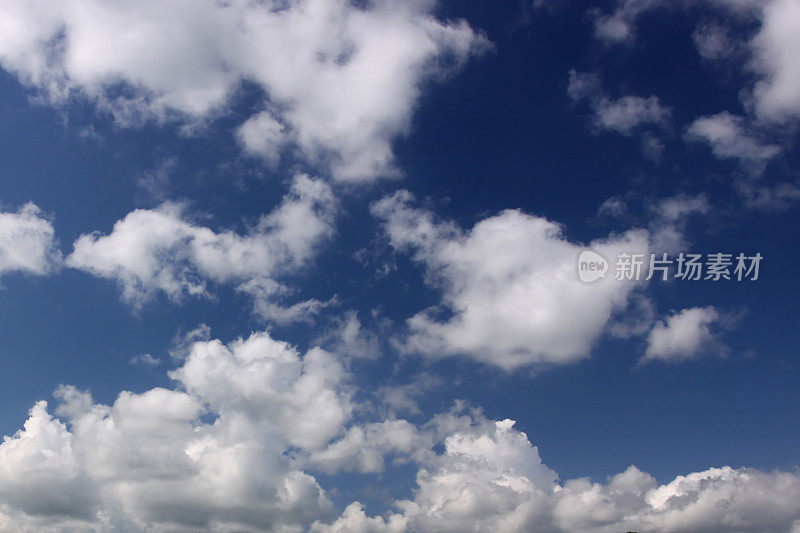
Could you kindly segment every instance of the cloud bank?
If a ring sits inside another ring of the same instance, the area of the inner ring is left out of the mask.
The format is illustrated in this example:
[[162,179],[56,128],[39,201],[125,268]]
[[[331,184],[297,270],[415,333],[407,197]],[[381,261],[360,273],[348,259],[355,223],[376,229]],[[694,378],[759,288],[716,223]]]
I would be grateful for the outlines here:
[[[304,353],[262,331],[226,344],[216,339],[193,342],[180,366],[168,374],[176,381],[176,388],[154,388],[141,393],[121,392],[111,406],[95,402],[88,393],[67,385],[57,389],[55,416],[43,400],[33,406],[23,428],[0,444],[0,527],[5,531],[212,531],[349,532],[474,531],[610,533],[616,531],[665,532],[754,532],[796,533],[800,528],[800,474],[720,467],[680,476],[663,485],[634,466],[600,484],[587,479],[563,480],[543,463],[538,450],[511,420],[490,421],[480,411],[459,405],[419,425],[392,416],[371,421],[360,420],[348,370],[334,356],[316,347]],[[355,500],[338,513],[316,473],[360,472],[362,476],[373,476],[390,469],[396,460],[416,467],[416,478],[406,497],[394,499],[387,514],[372,516]]]

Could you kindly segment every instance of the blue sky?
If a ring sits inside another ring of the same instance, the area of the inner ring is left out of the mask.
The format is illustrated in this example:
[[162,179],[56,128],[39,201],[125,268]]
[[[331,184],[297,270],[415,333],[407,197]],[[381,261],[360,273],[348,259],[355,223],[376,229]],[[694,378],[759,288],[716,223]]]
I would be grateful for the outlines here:
[[[410,2],[324,0],[134,3],[72,1],[0,2],[0,294],[0,433],[0,529],[12,531],[693,531],[800,531],[798,312],[797,250],[800,89],[800,4],[797,0]],[[615,255],[622,253],[762,254],[757,281],[615,280]],[[586,284],[578,279],[578,253],[586,248],[599,252],[611,263],[607,278]]]

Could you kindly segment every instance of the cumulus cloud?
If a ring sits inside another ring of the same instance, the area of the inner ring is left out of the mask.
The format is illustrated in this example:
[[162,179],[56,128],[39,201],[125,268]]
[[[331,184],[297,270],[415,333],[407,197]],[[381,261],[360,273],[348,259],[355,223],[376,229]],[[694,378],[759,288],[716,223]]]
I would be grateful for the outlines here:
[[662,199],[650,205],[650,210],[654,216],[649,223],[651,247],[661,253],[685,250],[690,244],[686,238],[686,228],[692,216],[707,214],[712,210],[707,198],[704,194],[692,196],[684,194],[680,194]]
[[642,133],[644,154],[653,159],[659,159],[664,144],[651,132],[644,131],[647,126],[655,126],[661,129],[669,128],[671,121],[671,110],[662,104],[657,96],[642,97],[631,95],[626,95],[616,99],[610,98],[602,88],[600,78],[595,74],[580,72],[573,69],[569,74],[568,94],[575,101],[587,101],[592,111],[592,125],[598,131],[614,131],[627,137],[637,133]]
[[487,41],[462,21],[440,21],[434,15],[435,1],[395,2],[384,0],[358,4],[347,0],[185,1],[165,3],[148,0],[123,5],[105,0],[72,0],[54,3],[43,0],[21,3],[10,0],[0,2],[0,65],[57,105],[75,98],[88,98],[128,127],[150,119],[192,123],[214,117],[226,109],[243,81],[251,83],[262,93],[262,108],[242,124],[237,135],[245,150],[275,163],[286,145],[293,145],[312,163],[326,165],[339,180],[365,180],[394,173],[391,140],[406,132],[423,83],[463,64],[473,53],[486,47]]
[[[182,365],[169,374],[178,383],[175,389],[154,388],[141,393],[121,392],[111,405],[95,402],[89,393],[70,386],[59,387],[54,415],[44,401],[34,404],[22,429],[0,443],[0,526],[5,531],[195,531],[366,532],[447,531],[569,532],[608,533],[619,531],[714,532],[718,531],[795,533],[800,525],[800,475],[796,472],[763,472],[752,469],[714,468],[681,476],[663,485],[634,466],[600,484],[584,478],[559,481],[557,473],[544,464],[537,448],[512,420],[490,421],[478,410],[458,405],[420,425],[392,417],[370,422],[356,421],[349,372],[330,354],[316,347],[304,353],[262,331],[226,344],[216,339],[193,342]],[[340,472],[382,473],[395,462],[412,465],[418,473],[407,497],[393,500],[387,514],[372,517],[359,502],[351,502],[338,517],[324,487],[313,474],[326,471],[334,489]]]
[[747,129],[745,118],[726,112],[722,112],[715,115],[701,117],[695,120],[689,127],[686,133],[687,140],[707,143],[716,157],[723,159],[736,159],[754,174],[762,173],[769,160],[778,155],[781,151],[780,146],[769,144],[759,139],[757,132]]
[[46,402],[36,403],[23,429],[0,444],[0,515],[5,514],[13,524],[7,531],[20,531],[49,525],[56,529],[77,523],[80,530],[150,530],[201,529],[220,531],[299,531],[312,520],[331,516],[332,504],[314,478],[301,470],[288,454],[317,450],[338,434],[351,412],[350,394],[344,382],[345,372],[332,356],[316,348],[304,354],[262,332],[226,345],[217,340],[195,342],[184,364],[170,373],[181,390],[155,388],[142,393],[122,392],[111,406],[95,403],[88,393],[64,386],[55,393],[60,402],[56,412],[64,422],[48,414]]
[[316,339],[316,343],[321,345],[340,356],[349,357],[375,359],[380,355],[380,341],[376,333],[363,326],[357,312],[351,310],[346,312],[341,316],[332,318],[333,325]]
[[692,36],[695,45],[700,56],[707,60],[717,62],[727,60],[741,53],[742,43],[731,36],[728,28],[721,24],[717,23],[707,23],[697,27]]
[[748,180],[739,180],[736,184],[738,192],[748,207],[761,210],[770,211],[783,211],[796,204],[800,199],[800,184],[788,182],[781,182],[769,185]]
[[[272,304],[288,293],[288,289],[275,279],[305,265],[311,259],[318,244],[333,233],[333,222],[337,204],[329,185],[302,175],[295,178],[291,191],[274,211],[260,218],[256,225],[243,234],[230,231],[217,232],[194,223],[187,217],[184,205],[166,203],[155,209],[138,209],[116,223],[110,235],[88,234],[80,236],[74,243],[74,250],[66,261],[69,266],[86,271],[99,277],[115,280],[122,289],[122,299],[138,309],[159,291],[177,302],[186,296],[209,296],[208,283],[238,283],[241,290],[256,297],[257,305],[267,300]],[[290,308],[286,310],[277,306],[261,313],[268,318],[294,318],[307,308]]]
[[58,268],[61,262],[61,254],[56,245],[53,226],[38,207],[32,203],[27,203],[16,212],[10,211],[0,212],[0,276],[9,272],[21,272],[37,275],[44,275]]
[[800,117],[800,66],[797,61],[797,56],[800,51],[800,3],[796,0],[774,0],[764,4],[761,29],[752,42],[754,55],[750,66],[764,77],[757,83],[753,92],[758,116],[764,119],[780,122]]
[[[596,37],[607,44],[635,41],[637,21],[642,14],[660,9],[690,9],[698,6],[711,7],[716,14],[713,22],[700,22],[692,36],[698,52],[708,62],[725,63],[726,68],[735,67],[745,81],[739,93],[745,113],[737,115],[727,111],[698,117],[689,126],[685,137],[688,141],[706,143],[718,159],[736,159],[752,177],[760,177],[770,161],[776,157],[792,142],[800,112],[800,71],[796,58],[800,52],[800,7],[798,0],[707,0],[697,1],[683,0],[675,2],[662,0],[618,0],[610,13],[594,10]],[[759,209],[780,210],[795,202],[797,186],[792,183],[760,184],[744,182],[735,184],[746,205]],[[586,89],[586,80],[575,79],[575,87]],[[653,153],[658,155],[660,148],[655,144]]]
[[635,28],[634,24],[637,17],[643,12],[663,3],[658,0],[621,0],[616,3],[615,10],[611,13],[595,13],[595,36],[599,39],[608,43],[618,43],[632,40],[635,36]]
[[[740,21],[754,21],[760,24],[754,35],[734,38],[726,23],[702,24],[693,35],[699,53],[706,59],[717,61],[727,60],[732,54],[743,51],[749,56],[742,65],[745,70],[758,76],[754,86],[743,91],[745,103],[753,108],[758,119],[768,123],[783,123],[800,117],[800,68],[796,60],[800,45],[800,3],[796,0],[705,0],[701,3],[714,7]],[[671,2],[663,0],[618,0],[612,13],[595,12],[596,36],[607,43],[632,41],[636,34],[635,28],[638,17],[645,12],[657,9],[674,7],[683,8],[699,4],[691,1]]]
[[138,365],[148,367],[153,367],[157,366],[161,364],[161,360],[151,354],[147,353],[143,353],[135,356],[131,358],[130,363],[134,365]]
[[595,115],[595,124],[601,128],[618,132],[625,135],[629,135],[638,127],[643,124],[654,124],[663,125],[668,122],[670,114],[669,110],[661,105],[659,99],[653,95],[647,98],[635,96],[625,96],[615,100],[601,100],[594,109]]
[[[583,247],[565,240],[559,224],[514,210],[509,210],[480,221],[467,232],[450,222],[437,220],[431,212],[414,207],[410,193],[401,191],[374,204],[373,213],[382,220],[392,247],[402,251],[411,251],[414,259],[425,267],[427,284],[442,291],[441,307],[422,311],[408,320],[409,335],[403,341],[404,349],[436,357],[460,354],[509,370],[526,365],[568,363],[586,357],[615,310],[623,307],[636,283],[614,280],[613,270],[605,279],[583,284],[577,277],[577,259]],[[620,253],[645,253],[648,248],[647,232],[633,232],[590,243],[588,247],[612,261]]]
[[[634,41],[636,37],[636,24],[639,17],[646,12],[658,9],[678,8],[691,6],[697,3],[693,0],[617,0],[611,12],[594,11],[595,33],[596,38],[608,44],[616,44]],[[730,11],[738,16],[745,16],[757,12],[762,3],[758,0],[703,0],[709,5],[722,8]]]
[[647,340],[648,344],[643,361],[658,360],[676,362],[694,358],[711,350],[717,349],[721,346],[710,326],[720,321],[720,313],[713,307],[697,307],[682,310],[667,317],[666,322],[660,321],[651,330]]
[[376,533],[392,533],[416,531],[447,532],[495,531],[556,533],[563,532],[609,533],[621,531],[707,533],[725,531],[741,533],[771,531],[783,533],[794,533],[800,526],[800,475],[796,472],[767,473],[752,469],[714,468],[677,477],[667,484],[659,485],[655,478],[633,466],[602,484],[584,478],[557,482],[555,473],[542,463],[538,451],[523,432],[516,431],[512,420],[492,422],[482,420],[471,426],[457,428],[444,439],[444,453],[433,457],[418,473],[413,498],[394,502],[397,510],[384,516],[369,516],[358,502],[349,505],[337,520],[329,524],[315,523],[311,530],[317,533],[339,533],[357,531]]

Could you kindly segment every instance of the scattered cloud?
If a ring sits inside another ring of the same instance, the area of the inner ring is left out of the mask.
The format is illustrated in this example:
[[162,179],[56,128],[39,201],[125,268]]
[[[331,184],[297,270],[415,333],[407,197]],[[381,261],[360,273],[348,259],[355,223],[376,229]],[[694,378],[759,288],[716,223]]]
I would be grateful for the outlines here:
[[749,67],[764,76],[755,86],[753,93],[756,114],[761,119],[780,123],[800,117],[800,66],[797,60],[798,51],[800,51],[800,4],[795,0],[774,0],[763,3],[762,27],[752,42],[753,55]]
[[736,159],[753,174],[759,174],[763,172],[768,162],[782,152],[778,145],[768,144],[760,139],[756,132],[747,128],[744,117],[733,115],[726,111],[715,115],[701,117],[695,120],[687,129],[686,138],[691,141],[708,143],[716,157],[722,159]]
[[[758,119],[767,123],[781,124],[800,117],[800,69],[795,58],[800,47],[800,4],[795,0],[703,0],[703,4],[716,8],[722,13],[730,16],[733,21],[755,21],[761,23],[754,35],[747,32],[739,32],[741,36],[735,38],[724,18],[712,24],[704,23],[697,28],[693,36],[699,54],[706,59],[714,61],[725,61],[733,54],[738,55],[743,49],[749,58],[743,62],[744,70],[759,76],[751,91],[749,87],[743,91],[744,104],[753,108]],[[699,3],[690,1],[670,2],[663,0],[618,0],[612,13],[595,12],[596,36],[608,44],[634,41],[636,21],[642,13],[656,9],[692,7]]]
[[670,111],[662,105],[657,97],[651,96],[646,98],[635,96],[625,96],[615,100],[603,99],[597,102],[594,109],[595,117],[595,125],[602,129],[615,131],[624,135],[631,135],[635,129],[644,124],[666,125],[669,121]]
[[153,367],[157,366],[161,364],[161,360],[158,358],[148,353],[143,353],[145,354],[140,354],[131,358],[131,364],[143,366],[148,367]]
[[659,98],[655,96],[644,97],[628,95],[615,99],[609,97],[603,89],[601,79],[596,74],[580,72],[573,69],[569,74],[568,94],[575,102],[587,101],[592,111],[592,125],[598,131],[613,131],[627,137],[640,132],[643,136],[643,151],[652,159],[658,159],[663,151],[663,143],[652,132],[643,131],[646,126],[655,126],[661,129],[669,129],[671,122],[671,110],[660,102]]
[[419,404],[419,400],[423,397],[425,393],[436,388],[442,384],[442,380],[434,375],[426,372],[424,372],[413,377],[411,382],[400,385],[390,385],[379,388],[377,394],[380,403],[384,404],[391,413],[396,414],[405,413],[417,415],[422,414]]
[[670,362],[678,362],[694,358],[711,351],[719,351],[723,347],[710,327],[719,322],[721,317],[718,311],[712,306],[685,309],[666,318],[666,322],[660,321],[651,330],[647,340],[648,345],[642,361],[660,360]]
[[730,30],[725,25],[718,23],[706,23],[697,27],[692,35],[693,40],[700,56],[709,61],[714,62],[720,62],[728,60],[742,53],[743,42],[732,37]]
[[[603,331],[613,312],[624,305],[636,284],[607,278],[591,284],[582,283],[577,276],[577,258],[584,247],[565,240],[559,224],[514,210],[508,210],[480,221],[470,231],[463,231],[450,222],[437,220],[432,213],[413,206],[411,193],[401,191],[374,204],[373,212],[383,223],[391,244],[397,250],[411,252],[414,259],[426,268],[426,284],[442,292],[441,306],[423,311],[408,320],[409,335],[402,341],[405,350],[437,357],[460,354],[509,370],[528,365],[569,363],[588,356],[595,341]],[[647,232],[632,232],[590,243],[588,247],[610,259],[621,252],[644,253],[648,250]]]
[[364,327],[356,311],[348,310],[342,316],[333,318],[333,325],[323,334],[317,338],[316,343],[320,345],[342,357],[352,357],[366,359],[375,359],[380,355],[381,347],[379,339],[376,333]]
[[[313,256],[317,245],[332,234],[337,203],[329,186],[322,182],[300,175],[294,179],[291,191],[274,211],[261,217],[256,225],[243,234],[227,231],[215,232],[207,227],[196,225],[187,216],[183,205],[167,202],[154,209],[138,209],[116,223],[109,235],[89,234],[80,236],[74,243],[74,250],[66,261],[69,266],[86,271],[96,276],[114,280],[120,285],[123,300],[138,310],[159,291],[176,302],[187,296],[209,296],[207,282],[240,284],[241,290],[252,294],[260,288],[259,298],[273,297],[273,302],[288,290],[274,279],[304,266]],[[266,312],[262,315],[271,318],[282,316],[279,312]],[[295,315],[295,309],[289,309],[289,315]]]
[[[594,11],[595,37],[608,45],[633,42],[637,38],[636,25],[639,17],[646,12],[659,9],[682,8],[698,4],[692,0],[616,0],[612,12]],[[738,16],[746,16],[756,13],[763,3],[759,0],[703,0],[706,4],[726,10]]]
[[653,216],[649,223],[651,248],[659,253],[683,251],[690,245],[686,237],[686,230],[691,217],[699,215],[708,215],[711,211],[711,207],[705,194],[693,195],[680,194],[662,199],[650,205],[650,211]]
[[51,223],[37,206],[32,203],[28,203],[15,212],[11,211],[0,211],[0,276],[9,272],[21,272],[36,275],[45,275],[59,268],[61,263],[62,257],[56,245],[54,228]]
[[614,9],[611,13],[603,13],[595,10],[595,36],[600,40],[609,44],[628,42],[634,40],[636,33],[635,23],[640,14],[648,10],[667,5],[663,0],[617,0]]
[[736,184],[738,192],[743,199],[746,205],[750,208],[766,211],[777,212],[783,211],[797,204],[800,199],[800,183],[781,182],[773,184],[765,184],[748,180],[739,180]]
[[170,186],[171,177],[177,166],[179,160],[175,157],[168,157],[163,160],[154,168],[143,173],[137,180],[137,185],[148,199],[152,199],[158,202],[162,202],[167,199]]

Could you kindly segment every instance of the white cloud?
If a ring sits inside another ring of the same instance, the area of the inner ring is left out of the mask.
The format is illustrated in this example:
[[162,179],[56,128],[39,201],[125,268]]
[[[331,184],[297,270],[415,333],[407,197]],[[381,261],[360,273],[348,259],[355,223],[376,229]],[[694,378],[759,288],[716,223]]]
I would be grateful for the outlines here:
[[315,342],[340,356],[373,359],[377,358],[380,353],[380,345],[378,337],[374,332],[363,326],[357,312],[352,310],[346,312],[340,317],[334,317],[332,326],[324,333],[317,338]]
[[[318,470],[329,473],[344,472],[376,473],[385,471],[385,459],[387,455],[409,456],[422,454],[420,448],[423,440],[417,427],[405,420],[389,419],[381,422],[352,426],[344,436],[323,450],[312,453],[307,459],[306,464]],[[432,446],[435,441],[429,441],[427,446]]]
[[[348,374],[332,355],[315,348],[304,354],[262,332],[226,345],[217,340],[198,341],[191,346],[185,363],[170,375],[177,380],[178,390],[155,388],[141,393],[121,392],[111,406],[95,402],[88,393],[66,386],[57,389],[57,418],[48,412],[46,401],[35,404],[23,428],[0,444],[0,527],[5,531],[173,531],[386,532],[435,531],[565,532],[610,533],[619,531],[709,533],[718,531],[796,533],[800,524],[800,474],[794,472],[767,473],[752,469],[713,468],[679,477],[663,485],[634,466],[600,484],[583,478],[560,482],[556,473],[542,462],[539,451],[511,420],[492,421],[459,405],[421,425],[392,418],[357,425],[351,418],[353,407]],[[407,498],[395,500],[385,516],[369,516],[357,501],[349,505],[337,519],[325,490],[308,471],[315,468],[335,475],[328,481],[336,488],[338,472],[382,473],[388,460],[410,463],[417,468],[416,481]]]
[[[753,176],[760,176],[770,160],[778,156],[793,140],[794,125],[800,116],[800,65],[796,59],[800,53],[800,0],[714,0],[669,2],[664,0],[618,0],[611,14],[595,11],[596,37],[607,43],[632,42],[635,38],[637,20],[642,13],[671,8],[686,9],[702,5],[714,8],[717,16],[716,22],[699,24],[692,36],[699,54],[708,61],[727,62],[726,67],[736,65],[746,81],[739,93],[746,114],[738,116],[726,111],[697,118],[689,127],[686,136],[686,140],[707,143],[717,158],[737,160]],[[747,206],[763,209],[784,209],[795,196],[792,184],[762,185],[736,184]],[[742,27],[756,27],[753,31],[743,31]]]
[[464,21],[439,21],[433,14],[436,2],[425,0],[402,2],[379,0],[361,5],[345,0],[194,1],[182,0],[167,4],[153,0],[122,4],[106,0],[20,1],[0,1],[0,64],[58,105],[77,97],[87,97],[123,125],[135,125],[146,119],[177,120],[188,124],[217,116],[232,101],[243,80],[252,83],[263,92],[263,109],[245,121],[238,133],[245,150],[275,162],[285,144],[294,144],[308,160],[328,166],[335,177],[345,180],[366,180],[395,173],[391,141],[408,130],[410,119],[424,82],[464,63],[474,53],[487,45]]
[[[610,98],[602,89],[599,77],[597,75],[570,70],[568,93],[573,100],[588,100],[593,112],[593,125],[599,130],[610,130],[627,136],[631,135],[645,125],[655,125],[663,128],[669,126],[671,118],[671,113],[670,109],[662,105],[658,97],[654,96],[643,97],[628,95],[615,99]],[[651,143],[658,140],[651,136],[645,140]]]
[[268,112],[264,111],[253,116],[240,126],[237,132],[240,142],[246,152],[252,155],[260,156],[273,165],[277,164],[280,159],[280,152],[285,142],[285,128]]
[[[6,531],[22,531],[26,523],[58,529],[77,522],[77,529],[129,530],[300,531],[312,520],[331,516],[332,505],[314,478],[300,470],[288,452],[318,450],[341,431],[351,412],[350,395],[344,383],[345,372],[332,356],[316,348],[302,355],[285,343],[274,340],[265,333],[257,333],[227,345],[215,340],[194,343],[184,364],[170,374],[184,391],[155,388],[140,394],[122,392],[111,406],[95,403],[88,394],[71,387],[61,387],[56,394],[61,403],[55,412],[68,422],[68,426],[47,413],[45,401],[37,403],[23,429],[0,445],[0,512],[15,520]],[[203,414],[213,415],[207,422],[200,419]]]
[[629,135],[638,127],[644,124],[666,125],[669,121],[670,111],[661,105],[659,99],[653,95],[647,98],[635,96],[625,96],[615,100],[604,99],[598,102],[595,108],[595,124],[604,129],[616,131],[624,135]]
[[[565,240],[559,224],[512,209],[480,221],[470,231],[463,231],[451,223],[437,221],[430,212],[413,207],[411,194],[402,191],[373,205],[373,213],[383,222],[393,248],[412,251],[414,259],[426,267],[427,284],[442,291],[442,308],[425,310],[408,320],[409,334],[403,345],[406,350],[433,356],[462,354],[509,370],[526,365],[569,363],[588,356],[593,344],[602,333],[614,311],[624,306],[636,283],[614,280],[613,271],[602,280],[589,284],[580,282],[577,275],[577,259],[583,247]],[[612,262],[619,252],[646,253],[648,245],[646,232],[631,232],[593,243],[588,246]],[[442,318],[442,310],[452,315]]]
[[752,40],[749,36],[734,39],[725,24],[703,24],[694,32],[694,41],[700,54],[706,59],[719,61],[728,59],[741,50],[746,50],[750,58],[741,66],[759,76],[752,90],[748,87],[742,92],[747,104],[752,103],[757,118],[765,122],[782,123],[800,117],[800,67],[796,59],[800,49],[800,2],[796,0],[715,0],[670,2],[663,0],[618,0],[612,14],[596,13],[596,37],[608,43],[631,41],[635,38],[635,24],[641,13],[657,9],[675,7],[684,8],[704,3],[732,16],[737,20],[760,22],[760,26]]
[[[594,11],[595,23],[595,37],[608,44],[615,44],[634,41],[636,37],[636,24],[639,17],[646,12],[658,9],[681,8],[697,4],[696,0],[617,0],[612,13],[604,13],[598,10]],[[703,0],[708,4],[712,6],[726,9],[738,16],[746,16],[757,12],[763,3],[761,0]]]
[[594,483],[588,479],[574,479],[558,483],[554,472],[542,464],[537,449],[531,445],[526,435],[513,428],[514,422],[509,420],[493,422],[478,419],[470,426],[455,427],[444,440],[444,453],[431,458],[419,471],[413,498],[394,502],[397,510],[381,517],[370,517],[358,502],[352,504],[331,524],[316,523],[312,529],[315,533],[351,532],[390,533],[417,531],[445,532],[501,531],[505,532],[548,533],[568,532],[609,533],[620,531],[706,533],[725,531],[741,533],[771,531],[778,533],[795,533],[800,527],[800,474],[793,472],[766,473],[752,469],[714,468],[679,477],[662,486],[651,476],[632,466],[603,483]]
[[[83,235],[76,240],[73,253],[65,260],[69,266],[87,271],[96,276],[116,280],[121,287],[123,299],[138,309],[159,290],[175,301],[188,296],[208,296],[207,282],[225,283],[232,282],[241,284],[242,290],[260,297],[277,299],[288,290],[274,279],[303,266],[311,259],[318,244],[333,233],[333,220],[337,207],[331,188],[320,181],[300,175],[294,179],[291,191],[274,211],[262,217],[256,225],[243,234],[227,231],[217,232],[189,221],[182,205],[166,203],[155,209],[133,211],[117,223],[109,235],[91,234]],[[269,318],[293,317],[296,313],[281,314],[278,308],[271,313],[262,313]]]
[[46,219],[40,209],[32,203],[28,203],[15,212],[0,212],[0,275],[10,272],[21,272],[38,275],[44,275],[58,268],[61,262],[61,254],[57,249],[54,234],[54,229],[50,221]]
[[649,224],[651,236],[650,240],[652,249],[659,253],[669,252],[673,253],[683,251],[688,248],[690,244],[687,240],[685,235],[687,226],[693,215],[706,215],[712,210],[705,194],[691,196],[684,194],[674,196],[662,199],[650,206],[650,211],[655,215]]
[[160,359],[148,353],[144,353],[135,356],[131,358],[130,363],[135,365],[139,365],[147,367],[154,367],[160,365],[161,363]]
[[710,326],[720,321],[720,315],[714,307],[696,307],[683,310],[668,317],[665,322],[658,322],[651,331],[648,337],[648,344],[643,361],[655,360],[670,361],[680,361],[690,359],[710,350],[716,349],[720,346],[715,334],[711,331]]
[[708,23],[697,27],[692,36],[694,42],[698,52],[703,58],[712,61],[721,61],[729,59],[737,55],[741,52],[742,43],[731,36],[729,31],[724,25],[712,23]]
[[756,84],[753,94],[756,105],[756,112],[760,118],[780,122],[800,117],[800,65],[797,60],[800,49],[800,0],[773,0],[764,4],[761,30],[752,42],[754,54],[750,67],[763,74],[764,78]]
[[686,134],[688,140],[709,144],[715,156],[724,159],[736,159],[755,174],[762,173],[768,161],[779,154],[781,150],[779,146],[771,145],[759,140],[755,132],[747,130],[744,117],[732,115],[726,111],[719,114],[698,118],[689,127]]
[[385,405],[389,412],[393,413],[400,413],[421,414],[422,412],[418,404],[418,400],[428,391],[438,388],[442,383],[441,379],[429,373],[424,372],[415,376],[409,383],[387,385],[379,388],[377,394],[379,401]]
[[800,201],[800,184],[795,183],[783,182],[767,185],[747,180],[739,180],[736,184],[738,192],[743,199],[746,205],[751,208],[769,211],[783,211]]
[[[0,501],[30,515],[71,515],[79,518],[91,516],[94,495],[74,455],[73,437],[64,424],[52,418],[46,411],[46,402],[38,402],[31,410],[23,428],[11,438],[5,438],[0,448]],[[44,487],[48,487],[47,491],[39,492]]]

